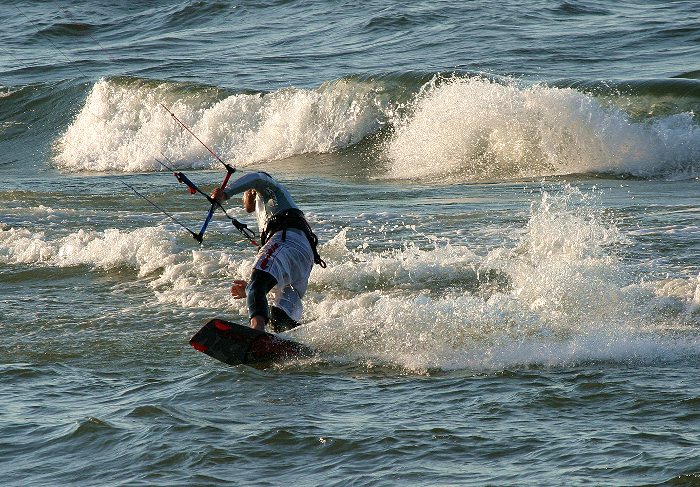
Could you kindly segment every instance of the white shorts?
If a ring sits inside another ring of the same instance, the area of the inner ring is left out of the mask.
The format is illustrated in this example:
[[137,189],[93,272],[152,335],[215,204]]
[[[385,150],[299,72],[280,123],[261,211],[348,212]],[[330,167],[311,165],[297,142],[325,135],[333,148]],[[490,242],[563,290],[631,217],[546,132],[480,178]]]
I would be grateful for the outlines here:
[[302,299],[308,286],[308,281],[314,262],[313,253],[307,237],[302,231],[295,229],[287,229],[286,234],[286,240],[282,240],[283,231],[277,231],[259,251],[253,268],[270,273],[276,279],[277,283],[271,291],[272,305],[282,309],[293,320],[300,321],[303,310]]

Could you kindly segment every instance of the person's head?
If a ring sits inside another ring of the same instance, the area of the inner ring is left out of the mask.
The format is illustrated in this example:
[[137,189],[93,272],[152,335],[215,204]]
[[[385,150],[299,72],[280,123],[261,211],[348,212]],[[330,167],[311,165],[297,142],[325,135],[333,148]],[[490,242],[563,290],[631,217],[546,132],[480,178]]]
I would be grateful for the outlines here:
[[249,213],[255,211],[256,191],[253,189],[247,189],[243,194],[242,200],[244,209]]

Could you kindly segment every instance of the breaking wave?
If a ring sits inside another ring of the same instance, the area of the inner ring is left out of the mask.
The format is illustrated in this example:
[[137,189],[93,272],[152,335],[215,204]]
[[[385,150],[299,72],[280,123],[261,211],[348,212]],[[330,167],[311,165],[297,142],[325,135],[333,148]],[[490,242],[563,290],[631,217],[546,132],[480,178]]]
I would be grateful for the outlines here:
[[549,84],[527,84],[516,80],[468,75],[397,74],[371,77],[348,77],[324,83],[315,89],[290,88],[267,92],[234,92],[213,87],[127,78],[103,79],[93,85],[80,111],[55,145],[54,165],[69,171],[156,171],[164,169],[156,159],[167,157],[180,167],[210,168],[215,166],[199,143],[176,125],[159,105],[165,103],[224,159],[241,166],[287,158],[303,154],[348,152],[371,166],[376,177],[459,181],[496,180],[580,174],[672,179],[694,178],[700,176],[700,125],[696,116],[700,107],[700,82],[687,79],[617,82],[556,82]]
[[[700,277],[671,279],[667,282],[645,282],[616,254],[631,242],[580,191],[569,188],[561,194],[544,193],[532,206],[529,220],[516,246],[495,248],[481,257],[462,245],[446,244],[430,249],[419,249],[414,246],[379,253],[348,249],[342,233],[323,250],[346,257],[325,270],[314,270],[314,286],[321,286],[327,296],[313,303],[314,322],[292,333],[329,353],[365,361],[368,365],[389,363],[415,371],[474,368],[499,368],[528,364],[563,365],[592,360],[631,361],[665,360],[691,353],[700,341],[696,332]],[[676,333],[685,328],[690,334]]]
[[572,88],[559,88],[539,84],[523,87],[514,82],[502,83],[480,78],[453,78],[441,81],[437,78],[424,86],[413,102],[411,109],[399,122],[387,150],[391,164],[390,175],[401,178],[443,178],[447,176],[454,180],[502,179],[590,173],[596,174],[627,175],[649,178],[690,178],[700,176],[700,126],[692,111],[649,117],[643,120],[634,120],[628,111],[638,112],[640,107],[625,97],[626,111],[616,106],[622,99],[598,98]]
[[[494,369],[535,364],[564,365],[590,360],[633,361],[667,360],[697,351],[700,302],[700,276],[669,277],[656,281],[640,277],[632,266],[618,255],[633,242],[600,209],[593,198],[569,187],[559,192],[545,192],[534,200],[526,224],[515,231],[513,242],[477,252],[464,242],[435,240],[420,247],[410,242],[396,248],[377,249],[349,244],[348,228],[340,231],[320,249],[329,264],[325,270],[315,266],[306,298],[305,326],[292,332],[293,336],[320,349],[326,359],[396,366],[420,373],[436,369]],[[228,287],[233,279],[246,278],[255,256],[252,249],[232,255],[229,251],[197,249],[182,245],[164,226],[130,230],[82,230],[51,239],[43,233],[5,226],[0,227],[0,264],[58,268],[85,266],[103,272],[127,268],[137,274],[133,284],[150,290],[158,303],[188,308],[209,308],[223,314],[246,316],[245,303],[228,298]]]
[[74,171],[121,171],[130,172],[162,170],[156,159],[165,156],[177,162],[179,167],[207,168],[216,164],[207,159],[201,145],[190,135],[179,128],[160,104],[165,102],[180,119],[227,161],[243,166],[260,161],[283,159],[298,154],[331,152],[355,145],[369,135],[377,132],[390,109],[389,99],[373,83],[345,80],[327,83],[316,89],[286,89],[268,93],[240,93],[228,94],[219,89],[129,80],[103,80],[95,84],[75,120],[58,142],[55,163],[61,168]]

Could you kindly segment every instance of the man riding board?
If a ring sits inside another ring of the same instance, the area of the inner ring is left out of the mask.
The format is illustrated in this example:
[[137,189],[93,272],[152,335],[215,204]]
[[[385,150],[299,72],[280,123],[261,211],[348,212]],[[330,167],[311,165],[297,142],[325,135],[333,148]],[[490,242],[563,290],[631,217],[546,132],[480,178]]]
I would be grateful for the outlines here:
[[[299,326],[303,308],[302,299],[307,289],[309,276],[314,263],[327,267],[317,252],[317,238],[286,188],[265,172],[254,172],[243,176],[223,189],[215,188],[210,197],[221,202],[242,191],[243,206],[248,213],[256,212],[262,245],[258,252],[249,281],[235,280],[231,288],[231,295],[235,298],[246,298],[251,328],[263,331],[269,321],[274,331],[279,332]],[[268,307],[267,294],[272,291],[272,305]]]

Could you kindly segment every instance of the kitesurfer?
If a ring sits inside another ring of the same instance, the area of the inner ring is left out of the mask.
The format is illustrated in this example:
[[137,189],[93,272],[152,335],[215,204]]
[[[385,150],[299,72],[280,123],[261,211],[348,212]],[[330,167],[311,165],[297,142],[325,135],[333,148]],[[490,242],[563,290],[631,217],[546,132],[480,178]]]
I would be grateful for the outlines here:
[[[224,188],[215,188],[210,196],[219,202],[228,199],[235,194],[242,193],[243,208],[249,213],[256,212],[262,245],[258,252],[249,281],[235,280],[231,288],[231,295],[235,298],[246,298],[251,328],[263,331],[268,321],[276,333],[297,327],[303,311],[302,299],[306,291],[310,274],[314,263],[326,267],[325,263],[320,257],[317,250],[318,239],[311,229],[303,214],[298,208],[288,190],[266,172],[255,172],[244,175]],[[272,304],[268,306],[267,295],[272,291]]]

